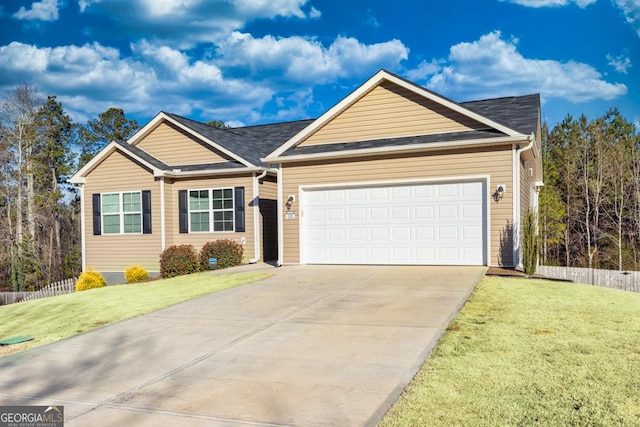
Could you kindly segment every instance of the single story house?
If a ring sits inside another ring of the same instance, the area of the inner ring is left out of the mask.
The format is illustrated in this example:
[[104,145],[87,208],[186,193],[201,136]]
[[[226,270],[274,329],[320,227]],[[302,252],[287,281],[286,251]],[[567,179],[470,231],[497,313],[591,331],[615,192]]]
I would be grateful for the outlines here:
[[537,210],[537,194],[542,182],[539,94],[464,102],[452,101],[383,69],[317,119],[224,129],[220,129],[162,111],[127,141],[113,141],[70,179],[81,191],[83,268],[91,267],[104,273],[122,274],[126,267],[137,263],[152,272],[159,271],[159,255],[167,246],[190,243],[198,249],[206,242],[222,238],[234,239],[245,247],[245,261],[276,260],[280,264],[409,264],[515,266],[521,265],[519,230],[524,213]]

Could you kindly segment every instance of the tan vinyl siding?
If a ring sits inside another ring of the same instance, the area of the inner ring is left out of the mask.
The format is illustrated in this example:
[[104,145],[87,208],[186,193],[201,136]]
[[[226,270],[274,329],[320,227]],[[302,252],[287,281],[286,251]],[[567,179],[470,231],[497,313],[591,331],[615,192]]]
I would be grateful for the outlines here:
[[373,139],[430,134],[470,130],[486,127],[468,117],[447,108],[437,103],[391,83],[386,82],[373,89],[331,120],[298,146],[360,141]]
[[[86,240],[86,262],[87,266],[101,272],[123,272],[129,265],[140,265],[150,271],[159,271],[158,259],[161,249],[160,183],[154,180],[153,174],[132,161],[116,150],[92,171],[86,178],[86,182],[83,189],[85,208]],[[142,191],[151,189],[152,213],[152,234],[93,235],[92,218],[92,194],[97,193],[132,191]]]
[[227,160],[207,146],[205,142],[199,142],[193,137],[171,124],[166,123],[162,123],[136,145],[138,147],[157,159],[170,166],[176,166],[225,162]]
[[[489,176],[487,201],[490,214],[490,245],[489,264],[511,266],[512,258],[510,225],[512,221],[512,192],[508,191],[498,203],[491,197],[497,184],[505,184],[508,188],[512,188],[512,156],[511,145],[502,149],[495,148],[484,150],[455,151],[397,156],[374,157],[360,160],[344,160],[331,163],[313,162],[294,164],[284,164],[282,174],[284,195],[294,194],[299,199],[299,186],[312,185],[358,183],[421,179],[429,180],[450,177]],[[299,263],[299,225],[300,214],[293,220],[284,219],[284,245],[285,251],[283,261],[287,263]],[[294,206],[294,210],[299,210],[299,206]]]
[[[170,227],[172,244],[191,244],[199,251],[206,242],[223,239],[230,239],[240,243],[242,238],[247,239],[243,245],[245,262],[254,257],[254,233],[253,210],[250,206],[253,192],[253,178],[251,174],[243,177],[233,176],[223,176],[212,178],[186,179],[176,179],[171,187],[170,195],[167,199],[168,204],[167,209],[173,212]],[[245,232],[217,232],[195,233],[179,233],[179,220],[178,211],[179,207],[178,194],[179,190],[186,190],[226,188],[233,188],[236,187],[245,187]]]
[[276,178],[268,175],[262,182],[259,187],[260,201],[260,211],[262,219],[261,226],[262,252],[262,259],[268,261],[277,259],[278,251],[277,212],[277,185]]

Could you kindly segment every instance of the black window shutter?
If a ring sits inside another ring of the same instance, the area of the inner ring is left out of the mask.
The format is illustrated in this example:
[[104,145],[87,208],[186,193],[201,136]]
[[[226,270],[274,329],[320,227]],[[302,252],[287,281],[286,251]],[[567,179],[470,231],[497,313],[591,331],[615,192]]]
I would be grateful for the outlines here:
[[142,190],[142,230],[143,234],[152,234],[152,221],[151,194],[151,190]]
[[188,199],[187,190],[179,190],[178,194],[179,202],[179,233],[188,233]]
[[93,221],[93,235],[101,235],[101,196],[98,192],[92,195],[92,199]]
[[245,187],[234,187],[235,209],[235,232],[245,232]]

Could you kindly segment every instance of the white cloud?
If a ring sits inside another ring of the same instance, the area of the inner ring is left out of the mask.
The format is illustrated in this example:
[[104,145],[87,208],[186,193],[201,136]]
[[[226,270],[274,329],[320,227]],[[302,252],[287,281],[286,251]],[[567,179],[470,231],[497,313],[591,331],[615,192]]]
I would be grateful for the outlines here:
[[44,0],[32,3],[31,8],[27,10],[23,5],[13,16],[17,19],[27,20],[56,21],[59,17],[59,12],[58,10],[60,6],[58,0]]
[[278,17],[304,19],[315,19],[321,17],[321,12],[309,4],[309,0],[79,0],[81,12],[104,15],[118,23],[124,32],[133,39],[146,38],[165,45],[188,49],[199,43],[214,43],[219,39],[225,37],[233,31],[241,29],[248,23],[258,19],[273,19]]
[[623,12],[625,16],[627,22],[633,26],[634,26],[639,37],[640,35],[640,0],[612,0]]
[[629,57],[624,55],[620,55],[615,57],[607,53],[606,58],[608,62],[608,65],[612,66],[617,72],[624,74],[628,74],[628,68],[632,67],[631,61]]
[[[262,107],[273,95],[272,90],[265,86],[232,78],[226,78],[217,66],[203,60],[193,60],[182,53],[165,46],[153,46],[146,42],[131,46],[137,57],[123,58],[118,50],[95,43],[82,46],[62,46],[54,48],[42,48],[18,42],[0,47],[0,89],[7,90],[24,81],[36,81],[42,92],[56,94],[75,120],[83,121],[115,105],[130,113],[153,115],[162,109],[180,114],[188,115],[197,110],[204,112],[212,118],[241,116],[251,110]],[[146,62],[149,57],[154,57],[155,62]]]
[[506,1],[528,7],[538,8],[545,7],[556,7],[565,6],[569,4],[574,3],[579,7],[584,8],[596,2],[598,0],[500,0],[502,1]]
[[362,44],[356,39],[339,36],[327,47],[317,40],[298,36],[278,38],[269,35],[261,38],[255,38],[250,34],[236,32],[220,43],[218,52],[221,56],[221,65],[228,67],[248,67],[253,74],[264,78],[265,73],[284,82],[292,82],[296,84],[322,84],[334,81],[341,77],[359,77],[371,74],[381,68],[398,68],[400,62],[407,59],[409,50],[398,40],[372,44]]
[[431,62],[423,61],[419,64],[417,68],[408,70],[405,74],[408,79],[414,81],[421,81],[441,70],[440,61],[434,59]]
[[[573,3],[582,8],[585,8],[598,0],[499,0],[518,4],[527,7],[537,8],[546,7],[557,7],[566,6]],[[640,37],[640,0],[611,0],[612,3],[622,11],[627,22],[633,26]]]
[[574,102],[580,102],[597,99],[609,100],[627,94],[627,88],[624,84],[607,82],[599,72],[590,65],[573,61],[565,62],[550,60],[525,58],[517,51],[516,40],[503,40],[498,30],[480,37],[477,41],[460,43],[451,47],[449,56],[441,69],[429,78],[426,85],[432,90],[459,99],[466,97],[483,98],[540,92],[544,98],[562,98]]

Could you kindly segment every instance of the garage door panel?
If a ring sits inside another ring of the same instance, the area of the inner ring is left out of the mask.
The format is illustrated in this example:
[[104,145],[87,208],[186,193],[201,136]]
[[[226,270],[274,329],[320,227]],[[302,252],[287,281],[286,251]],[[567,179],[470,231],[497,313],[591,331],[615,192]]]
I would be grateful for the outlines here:
[[396,221],[401,220],[410,220],[411,216],[412,208],[408,206],[398,206],[400,207],[396,207],[392,208],[392,216],[391,214],[392,219]]
[[372,227],[370,232],[371,240],[376,241],[387,241],[389,238],[389,230],[388,228]]
[[459,238],[458,231],[458,227],[448,227],[442,226],[438,228],[438,239],[442,241],[451,240],[458,240]]
[[394,242],[395,241],[407,241],[411,240],[412,236],[412,228],[410,227],[394,227],[393,230],[392,234]]
[[373,221],[382,221],[387,222],[389,219],[389,209],[386,207],[371,207],[369,213],[370,211],[370,220]]
[[414,209],[415,219],[418,220],[433,219],[434,217],[434,207],[432,206],[416,206]]
[[459,183],[446,183],[315,190],[308,190],[301,193],[301,208],[303,212],[301,227],[303,263],[370,264],[468,264],[481,265],[485,263],[485,209],[485,185],[481,182],[463,182]]

